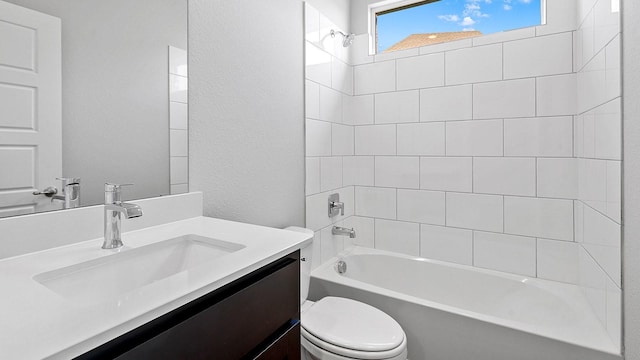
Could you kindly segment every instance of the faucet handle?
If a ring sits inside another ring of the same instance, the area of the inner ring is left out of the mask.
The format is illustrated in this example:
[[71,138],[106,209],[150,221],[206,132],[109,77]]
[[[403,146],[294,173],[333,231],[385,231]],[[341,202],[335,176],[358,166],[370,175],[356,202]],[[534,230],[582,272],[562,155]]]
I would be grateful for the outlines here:
[[61,181],[62,182],[62,186],[64,187],[68,185],[75,185],[80,183],[81,179],[76,177],[68,177],[70,178],[64,177],[57,177],[56,179]]
[[135,185],[133,184],[123,184],[109,183],[105,183],[105,204],[113,204],[121,202],[121,187]]
[[339,193],[334,193],[329,196],[328,201],[328,217],[332,217],[339,215],[337,214],[344,215],[344,203],[339,201]]
[[126,186],[131,186],[135,184],[131,183],[122,184],[112,183],[107,183],[109,182],[105,183],[105,192],[116,192],[121,190],[121,187]]

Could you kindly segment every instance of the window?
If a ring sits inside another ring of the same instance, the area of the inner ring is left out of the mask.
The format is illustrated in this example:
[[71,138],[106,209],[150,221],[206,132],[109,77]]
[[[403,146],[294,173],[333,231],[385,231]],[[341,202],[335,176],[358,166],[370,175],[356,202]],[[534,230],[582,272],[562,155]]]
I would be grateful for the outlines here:
[[539,25],[544,23],[544,0],[407,0],[403,1],[393,0],[389,0],[370,5],[371,53],[381,53],[411,48],[521,28]]

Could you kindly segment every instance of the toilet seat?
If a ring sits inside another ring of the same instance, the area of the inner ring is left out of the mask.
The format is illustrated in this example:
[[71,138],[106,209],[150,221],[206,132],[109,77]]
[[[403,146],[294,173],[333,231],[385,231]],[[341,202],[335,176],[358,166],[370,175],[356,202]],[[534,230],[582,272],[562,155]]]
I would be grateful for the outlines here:
[[380,310],[369,305],[350,299],[334,297],[325,297],[302,312],[301,331],[303,339],[318,348],[333,354],[355,359],[394,359],[406,352],[406,337],[400,325],[392,318]]
[[[316,356],[324,360],[334,359],[339,360],[347,359],[378,360],[406,360],[406,336],[402,342],[397,348],[385,351],[381,351],[371,352],[354,350],[340,347],[323,341],[315,337],[311,334],[301,327],[302,346]],[[320,354],[329,355],[329,357],[325,356],[320,357]]]

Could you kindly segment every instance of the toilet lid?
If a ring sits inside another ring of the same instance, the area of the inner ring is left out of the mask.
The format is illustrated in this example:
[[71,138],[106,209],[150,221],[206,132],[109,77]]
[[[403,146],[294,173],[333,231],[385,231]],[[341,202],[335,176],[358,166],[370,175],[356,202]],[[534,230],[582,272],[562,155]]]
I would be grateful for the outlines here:
[[301,324],[304,329],[314,336],[328,343],[344,348],[361,351],[386,351],[396,348],[401,345],[404,339],[404,332],[398,323],[388,315],[380,310],[369,305],[350,299],[334,297],[325,297],[314,304],[307,310],[301,314]]

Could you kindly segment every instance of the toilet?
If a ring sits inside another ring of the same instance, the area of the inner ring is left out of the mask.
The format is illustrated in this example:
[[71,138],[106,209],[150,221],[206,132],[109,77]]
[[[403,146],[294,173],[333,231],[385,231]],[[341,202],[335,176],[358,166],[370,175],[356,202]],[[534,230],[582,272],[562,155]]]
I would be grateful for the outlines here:
[[[329,296],[314,302],[307,300],[310,282],[312,247],[311,244],[301,249],[300,276],[301,332],[302,360],[349,360],[358,359],[381,360],[406,360],[407,354],[407,342],[405,333],[399,324],[391,317],[379,309],[361,302],[345,298]],[[287,230],[314,234],[311,230],[298,227],[288,227]]]

